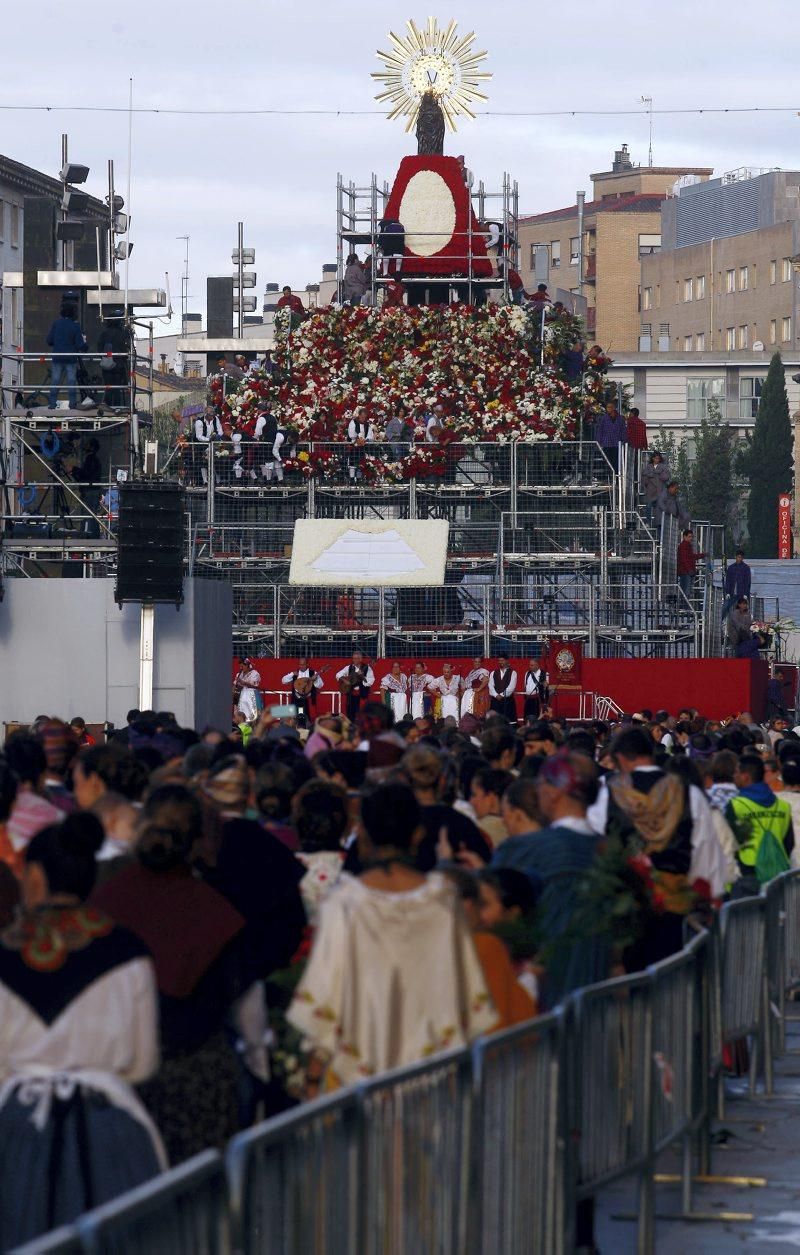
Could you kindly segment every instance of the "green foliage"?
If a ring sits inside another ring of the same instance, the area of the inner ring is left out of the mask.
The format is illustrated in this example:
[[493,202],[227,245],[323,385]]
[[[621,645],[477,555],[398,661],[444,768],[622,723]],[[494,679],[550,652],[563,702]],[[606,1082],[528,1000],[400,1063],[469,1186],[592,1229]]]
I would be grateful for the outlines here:
[[695,451],[690,488],[690,510],[692,517],[729,529],[735,496],[735,468],[738,443],[733,429],[722,420],[719,404],[715,399],[708,402],[708,415],[701,420],[695,439]]
[[684,500],[691,488],[692,474],[691,461],[687,441],[685,437],[678,440],[674,432],[666,431],[663,427],[659,427],[656,435],[652,436],[650,442],[651,450],[656,450],[661,452],[672,476],[679,482]]
[[780,354],[776,352],[772,358],[762,391],[754,429],[738,459],[738,466],[749,482],[748,514],[749,550],[754,557],[775,558],[778,552],[777,499],[780,493],[790,490],[792,481],[793,439],[784,369]]

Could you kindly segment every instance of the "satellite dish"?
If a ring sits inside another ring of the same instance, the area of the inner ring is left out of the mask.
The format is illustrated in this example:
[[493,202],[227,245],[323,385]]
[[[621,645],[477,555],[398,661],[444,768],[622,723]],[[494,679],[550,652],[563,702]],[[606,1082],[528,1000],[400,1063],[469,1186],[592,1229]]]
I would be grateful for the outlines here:
[[764,351],[764,344],[761,340],[757,340],[753,343],[752,348],[754,352],[760,352]]

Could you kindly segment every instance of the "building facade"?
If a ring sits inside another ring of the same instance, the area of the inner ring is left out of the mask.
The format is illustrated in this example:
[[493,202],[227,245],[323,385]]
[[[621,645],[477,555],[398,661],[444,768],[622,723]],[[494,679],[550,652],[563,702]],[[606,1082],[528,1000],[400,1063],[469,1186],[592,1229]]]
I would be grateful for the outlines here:
[[520,218],[519,228],[523,279],[529,289],[544,278],[550,286],[585,295],[588,305],[587,330],[591,337],[612,351],[637,349],[640,331],[639,290],[641,260],[661,249],[661,207],[669,191],[682,178],[708,179],[713,171],[707,168],[673,167],[639,167],[632,164],[626,145],[616,152],[611,170],[590,175],[594,191],[584,206],[583,240],[579,228],[578,204],[554,211]]
[[661,347],[673,351],[704,353],[747,351],[757,346],[794,355],[798,345],[798,282],[800,278],[800,172],[739,170],[705,183],[680,188],[662,205],[661,252],[641,259],[641,349]]

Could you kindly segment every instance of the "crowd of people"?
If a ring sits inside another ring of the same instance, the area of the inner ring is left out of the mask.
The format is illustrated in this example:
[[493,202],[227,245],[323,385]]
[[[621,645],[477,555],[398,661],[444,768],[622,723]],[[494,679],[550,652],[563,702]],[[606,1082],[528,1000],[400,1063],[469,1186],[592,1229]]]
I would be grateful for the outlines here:
[[615,725],[530,716],[519,728],[495,706],[480,720],[469,710],[457,721],[431,709],[395,720],[393,702],[364,700],[352,720],[330,713],[299,730],[294,717],[263,710],[248,729],[182,729],[168,712],[134,711],[108,744],[91,744],[84,721],[41,717],[8,737],[0,762],[0,1247],[7,1249],[211,1146],[222,1146],[236,1130],[330,1090],[529,1019],[586,983],[642,967],[680,949],[688,921],[704,924],[727,896],[749,895],[795,860],[794,817],[800,807],[800,731],[779,718],[762,727],[746,712],[726,722],[704,719],[697,710],[638,712]]

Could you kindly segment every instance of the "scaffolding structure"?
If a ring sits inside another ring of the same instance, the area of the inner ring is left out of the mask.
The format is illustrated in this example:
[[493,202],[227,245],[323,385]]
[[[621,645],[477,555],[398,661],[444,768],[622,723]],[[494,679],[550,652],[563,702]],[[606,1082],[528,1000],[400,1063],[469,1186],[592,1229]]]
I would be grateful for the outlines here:
[[[498,253],[496,271],[491,277],[479,277],[474,274],[474,262],[487,256],[485,246],[491,240],[489,235],[473,230],[473,214],[469,215],[463,261],[465,274],[425,276],[402,273],[402,284],[417,288],[449,286],[452,297],[471,305],[484,299],[487,291],[494,290],[505,301],[510,301],[509,268],[519,269],[518,223],[519,219],[519,195],[517,181],[504,171],[501,190],[489,191],[482,180],[475,185],[471,171],[465,170],[464,175],[469,191],[470,203],[479,224],[484,223],[488,211],[501,230],[503,249]],[[357,246],[368,246],[373,262],[370,278],[369,299],[371,305],[376,305],[379,288],[392,282],[394,277],[378,275],[375,263],[378,256],[379,222],[384,216],[390,193],[389,185],[385,180],[380,184],[374,172],[365,187],[350,180],[346,182],[340,172],[337,179],[337,298],[341,302],[346,256]],[[475,241],[479,236],[485,247],[475,252]]]

